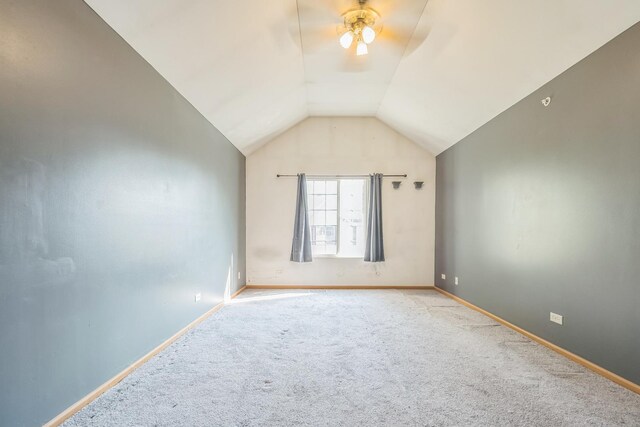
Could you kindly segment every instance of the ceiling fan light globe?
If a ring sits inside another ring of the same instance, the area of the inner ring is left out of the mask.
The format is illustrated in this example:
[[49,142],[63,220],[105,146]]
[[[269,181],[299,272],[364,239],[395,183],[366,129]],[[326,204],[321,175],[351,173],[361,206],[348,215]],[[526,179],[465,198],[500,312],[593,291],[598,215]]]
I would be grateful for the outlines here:
[[351,45],[353,41],[354,37],[354,35],[352,31],[347,31],[341,36],[339,40],[340,44],[343,48],[348,49]]
[[368,54],[368,50],[367,45],[364,41],[360,40],[357,45],[356,54],[358,56],[364,55]]
[[363,40],[366,44],[370,44],[371,43],[375,40],[376,34],[374,29],[369,26],[365,26],[362,30],[362,36]]

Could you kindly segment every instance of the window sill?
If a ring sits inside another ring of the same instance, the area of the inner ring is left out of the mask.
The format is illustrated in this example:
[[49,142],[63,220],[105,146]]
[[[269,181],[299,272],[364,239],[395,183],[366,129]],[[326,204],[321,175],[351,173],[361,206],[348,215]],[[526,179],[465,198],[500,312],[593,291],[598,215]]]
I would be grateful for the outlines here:
[[313,258],[334,259],[359,259],[363,260],[365,256],[343,256],[337,255],[321,254],[319,255],[313,255]]

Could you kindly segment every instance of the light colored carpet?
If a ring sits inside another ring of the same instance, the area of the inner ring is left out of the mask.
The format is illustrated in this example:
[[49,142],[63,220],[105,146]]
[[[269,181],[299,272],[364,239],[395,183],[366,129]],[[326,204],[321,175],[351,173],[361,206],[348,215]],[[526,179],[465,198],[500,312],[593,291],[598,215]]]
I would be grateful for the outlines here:
[[317,291],[286,290],[282,291],[246,291],[229,305],[194,329],[69,420],[66,426],[263,426],[268,425],[357,426],[527,426],[640,425],[640,397],[434,291],[357,290]]

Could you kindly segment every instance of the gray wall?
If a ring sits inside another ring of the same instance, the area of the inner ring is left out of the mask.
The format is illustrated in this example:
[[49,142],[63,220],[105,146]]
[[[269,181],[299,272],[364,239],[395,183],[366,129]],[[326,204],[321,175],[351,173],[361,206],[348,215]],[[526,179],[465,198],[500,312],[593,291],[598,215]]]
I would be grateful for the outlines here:
[[[238,288],[237,271],[244,277],[244,157],[232,145],[81,0],[0,0],[0,425],[38,425],[50,419],[179,330],[221,300],[229,276],[231,292]],[[195,304],[194,293],[202,292],[202,300]]]
[[[497,117],[437,157],[436,248],[436,285],[441,287],[535,334],[635,382],[640,382],[640,26],[635,26]],[[559,326],[549,321],[550,311],[565,315],[565,326]],[[554,99],[548,108],[542,107],[540,100],[549,95]],[[453,285],[456,274],[460,281],[458,286]]]

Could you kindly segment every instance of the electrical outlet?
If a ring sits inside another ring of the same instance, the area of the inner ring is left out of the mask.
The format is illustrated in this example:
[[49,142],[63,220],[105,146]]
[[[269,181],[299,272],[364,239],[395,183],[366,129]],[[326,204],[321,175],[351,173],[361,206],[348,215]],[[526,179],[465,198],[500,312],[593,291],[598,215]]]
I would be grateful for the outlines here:
[[194,301],[197,302],[199,302],[201,299],[201,293],[196,293],[194,297]]
[[456,276],[454,280],[454,284],[457,285],[459,284],[459,280],[457,276]]
[[445,280],[446,279],[446,275],[445,274],[441,274],[441,279]]
[[241,278],[241,272],[238,272],[238,280],[242,279]]
[[563,325],[563,316],[552,312],[550,312],[550,321],[556,323],[560,325]]

